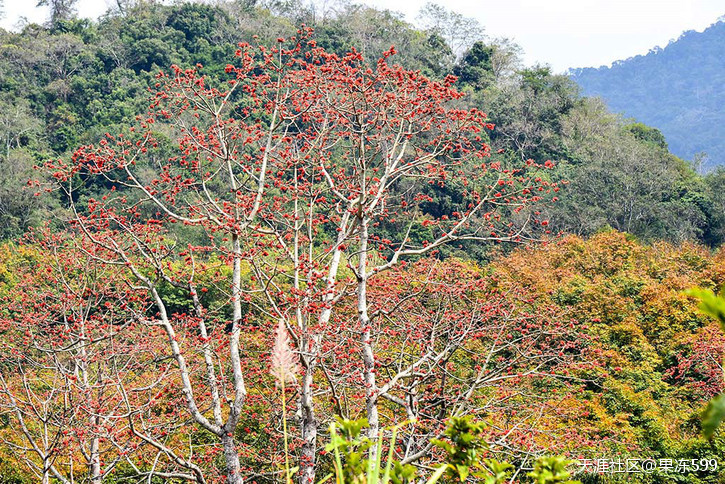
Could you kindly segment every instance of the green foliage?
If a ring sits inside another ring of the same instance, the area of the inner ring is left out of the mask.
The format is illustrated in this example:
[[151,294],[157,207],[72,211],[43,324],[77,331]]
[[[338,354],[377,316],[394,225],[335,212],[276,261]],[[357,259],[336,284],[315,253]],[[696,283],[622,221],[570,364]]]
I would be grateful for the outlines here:
[[485,475],[484,474],[482,482],[486,484],[502,484],[508,482],[511,475],[514,466],[506,462],[500,462],[494,459],[486,459],[484,462],[487,468],[487,471],[491,474]]
[[453,71],[455,75],[459,77],[459,82],[463,85],[471,86],[477,89],[484,89],[494,81],[494,75],[492,59],[494,54],[495,49],[493,45],[488,45],[480,41],[475,43],[465,54]]
[[0,455],[0,484],[29,484],[34,481],[30,478],[22,474],[12,460],[4,458]]
[[703,236],[704,242],[711,246],[717,246],[723,240],[725,240],[725,190],[722,189],[725,184],[725,168],[720,167],[712,172],[707,174],[702,182],[704,195],[700,203],[708,217]]
[[[440,79],[451,73],[459,77],[459,86],[469,94],[460,103],[481,108],[497,126],[490,135],[493,162],[501,163],[530,158],[540,162],[550,159],[558,164],[552,179],[567,182],[556,205],[537,208],[550,225],[531,230],[534,237],[561,230],[589,236],[607,225],[647,240],[700,240],[717,247],[725,237],[725,205],[721,176],[702,177],[669,153],[661,131],[614,115],[590,100],[580,98],[578,87],[568,77],[553,74],[548,67],[521,68],[521,49],[508,39],[483,40],[471,20],[431,3],[423,11],[425,30],[417,29],[392,12],[351,4],[321,11],[295,2],[266,2],[262,8],[254,2],[228,1],[213,5],[184,2],[167,5],[156,2],[121,2],[98,22],[74,19],[71,11],[60,11],[73,2],[62,0],[57,20],[46,26],[30,25],[19,33],[0,32],[0,136],[6,144],[0,151],[22,148],[35,161],[64,156],[81,144],[97,142],[106,133],[122,130],[147,109],[147,97],[155,82],[154,74],[175,64],[185,67],[201,64],[210,75],[222,73],[240,40],[274,45],[277,37],[293,36],[299,23],[314,26],[317,43],[340,55],[354,48],[371,59],[394,44],[398,51],[394,61]],[[7,220],[0,237],[14,237],[43,218],[54,205],[64,201],[56,195],[29,202],[19,189],[27,180],[0,173],[0,183]],[[429,187],[431,215],[457,196],[458,187]],[[457,255],[486,261],[490,246],[463,241]],[[88,186],[88,197],[104,187]],[[390,231],[406,230],[402,224],[396,224]],[[427,240],[423,233],[415,241]]]
[[555,226],[567,232],[590,235],[606,225],[635,235],[645,240],[671,240],[676,242],[704,238],[709,215],[712,211],[707,201],[710,197],[705,186],[683,161],[669,154],[663,146],[656,130],[637,124],[624,124],[624,120],[611,114],[600,101],[584,99],[561,118],[561,141],[568,159],[560,163],[561,176],[569,182],[559,204],[550,209],[550,215]]
[[720,394],[709,402],[703,415],[702,424],[703,433],[707,438],[711,438],[717,429],[725,418],[725,394]]
[[37,161],[27,149],[11,149],[5,157],[0,157],[0,238],[5,239],[21,236],[28,228],[41,223],[45,213],[53,208],[54,201],[45,194],[36,196],[36,191],[31,187],[27,187],[27,181],[35,175],[33,167]]
[[[470,478],[486,484],[502,484],[508,482],[514,469],[513,465],[490,458],[483,457],[489,447],[483,439],[483,433],[486,425],[481,422],[474,422],[470,416],[451,417],[444,433],[445,439],[431,439],[432,443],[444,452],[444,461],[445,477],[455,482],[465,482]],[[535,462],[533,471],[527,474],[537,484],[575,484],[579,482],[570,480],[571,473],[565,468],[575,462],[560,456],[542,457]]]
[[[393,428],[388,446],[389,448],[386,461],[383,468],[382,458],[383,448],[383,439],[381,435],[376,442],[361,435],[363,428],[367,426],[367,419],[351,420],[338,417],[336,422],[330,425],[330,442],[326,445],[325,450],[334,453],[334,459],[335,479],[338,484],[378,484],[388,484],[391,480],[393,484],[401,484],[414,482],[416,475],[416,468],[408,464],[403,465],[393,457],[398,430],[405,424],[399,425]],[[443,471],[435,472],[428,480],[426,484],[434,484],[439,478]],[[371,460],[369,456],[372,449],[375,449],[375,458]]]
[[[368,422],[364,419],[350,420],[338,417],[337,421],[330,425],[330,440],[325,449],[334,455],[334,476],[338,484],[350,483],[355,484],[402,484],[416,481],[416,467],[405,465],[394,459],[394,449],[398,430],[403,427],[405,423],[392,428],[385,465],[380,458],[383,452],[383,438],[373,441],[361,435]],[[443,464],[427,479],[426,484],[433,484],[442,478],[454,482],[465,482],[470,479],[487,484],[504,484],[510,480],[514,467],[509,463],[483,457],[488,447],[483,439],[484,423],[474,421],[470,416],[451,418],[444,432],[444,439],[432,439],[431,443],[443,451]],[[579,484],[569,478],[572,474],[565,468],[574,462],[563,457],[540,457],[535,463],[533,471],[527,474],[535,484]],[[375,461],[369,460],[371,448],[375,450]],[[321,480],[320,484],[332,478],[332,474]]]
[[444,460],[445,476],[454,481],[463,482],[472,477],[488,484],[497,484],[507,482],[513,468],[511,464],[488,458],[482,458],[488,447],[482,436],[486,424],[479,422],[474,422],[470,416],[455,416],[450,418],[448,425],[444,433],[445,439],[431,439],[432,443],[443,451],[445,455]]
[[625,130],[632,134],[637,139],[651,144],[657,147],[667,150],[668,148],[666,140],[661,131],[655,128],[646,125],[642,123],[632,123],[632,124],[625,126]]
[[572,474],[567,470],[567,466],[575,462],[560,456],[554,456],[552,457],[543,457],[538,459],[535,463],[533,471],[526,474],[533,479],[534,484],[574,484],[578,482],[569,479]]
[[709,316],[710,316],[717,320],[724,332],[725,330],[725,291],[721,291],[720,295],[715,295],[712,291],[700,289],[690,289],[685,293],[699,300],[698,309]]
[[450,478],[464,482],[469,476],[481,478],[485,473],[480,455],[487,446],[481,436],[486,426],[481,422],[474,422],[470,416],[459,417],[455,416],[450,419],[444,434],[447,440],[439,439],[434,439],[430,441],[445,452],[445,461],[447,465],[446,475]]

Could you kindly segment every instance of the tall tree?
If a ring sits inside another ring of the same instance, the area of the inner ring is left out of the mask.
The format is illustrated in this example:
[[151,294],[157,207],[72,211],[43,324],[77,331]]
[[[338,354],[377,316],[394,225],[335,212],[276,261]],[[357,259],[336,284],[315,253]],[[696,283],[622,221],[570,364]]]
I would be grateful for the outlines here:
[[[187,409],[197,423],[216,437],[224,452],[228,484],[243,482],[235,433],[249,395],[241,328],[256,318],[284,321],[297,346],[305,373],[300,391],[302,453],[300,481],[314,479],[317,431],[313,394],[324,335],[340,298],[353,292],[358,317],[355,343],[359,350],[370,437],[378,437],[381,390],[376,382],[376,354],[369,309],[368,286],[373,279],[405,259],[432,253],[447,244],[468,240],[521,240],[524,230],[507,217],[552,189],[532,162],[516,168],[489,161],[484,131],[491,127],[480,110],[458,108],[455,102],[464,96],[453,87],[454,76],[440,83],[388,62],[393,48],[371,67],[355,49],[343,57],[318,47],[306,29],[288,42],[280,38],[275,48],[240,46],[235,64],[228,64],[226,80],[205,78],[195,69],[174,68],[172,75],[160,75],[151,107],[129,137],[108,135],[100,145],[78,148],[71,163],[50,162],[47,167],[72,205],[74,223],[92,244],[109,252],[105,262],[124,266],[155,302],[157,314],[147,322],[166,329],[169,351],[177,363]],[[227,295],[228,305],[224,311],[204,305],[200,279],[209,275],[212,254],[230,269],[215,282]],[[83,209],[75,204],[78,180],[98,179],[114,189]],[[184,314],[176,314],[162,294],[164,284],[180,289],[195,317],[191,327]],[[455,200],[431,213],[429,187],[450,187]],[[199,353],[177,343],[184,336],[200,342]],[[194,242],[181,244],[180,237],[189,229]],[[205,379],[195,379],[196,365],[204,369]],[[401,235],[390,239],[391,227]]]
[[0,322],[2,357],[0,361],[0,412],[7,416],[9,423],[0,434],[0,440],[41,483],[49,483],[53,478],[63,483],[76,482],[80,475],[86,474],[89,482],[96,484],[119,463],[132,454],[123,403],[116,382],[131,374],[133,379],[142,378],[145,364],[139,365],[138,356],[144,354],[143,345],[135,342],[139,335],[133,327],[146,305],[113,268],[101,265],[76,245],[74,237],[42,230],[25,241],[35,246],[19,257],[14,269],[15,283],[2,295],[3,310]]
[[75,5],[78,0],[39,0],[37,4],[38,7],[46,6],[50,8],[50,18],[51,24],[56,25],[58,22],[72,19],[76,12]]
[[448,10],[442,5],[432,2],[428,2],[420,9],[417,19],[423,28],[429,32],[434,33],[443,37],[451,47],[456,56],[460,56],[476,42],[484,39],[484,27],[474,18],[466,17],[459,13]]

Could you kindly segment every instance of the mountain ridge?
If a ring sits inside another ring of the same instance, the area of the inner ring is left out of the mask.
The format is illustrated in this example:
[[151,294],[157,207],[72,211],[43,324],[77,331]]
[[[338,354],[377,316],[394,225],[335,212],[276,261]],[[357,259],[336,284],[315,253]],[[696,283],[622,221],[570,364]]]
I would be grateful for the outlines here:
[[725,61],[725,17],[720,17],[716,22],[701,32],[691,30],[683,33],[663,48],[655,47],[645,54],[614,62],[610,67],[569,69],[569,75],[582,89],[584,95],[601,97],[613,111],[620,112],[661,130],[665,136],[671,151],[681,157],[695,161],[703,171],[725,164],[725,139],[722,128],[725,122]]

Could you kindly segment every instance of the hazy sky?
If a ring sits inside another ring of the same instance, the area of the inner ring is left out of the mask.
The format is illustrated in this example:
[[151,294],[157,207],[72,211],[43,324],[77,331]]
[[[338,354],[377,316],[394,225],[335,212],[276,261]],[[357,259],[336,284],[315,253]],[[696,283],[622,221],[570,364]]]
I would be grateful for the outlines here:
[[[523,47],[525,64],[548,63],[558,72],[568,68],[607,65],[613,61],[645,53],[654,46],[663,46],[686,30],[702,30],[725,14],[725,1],[720,0],[461,0],[440,0],[436,2],[449,9],[477,19],[484,26],[486,34],[493,37],[506,36],[512,38]],[[5,0],[5,17],[0,25],[7,29],[12,28],[22,16],[32,21],[41,22],[47,17],[47,9],[35,7],[37,0]],[[424,0],[364,0],[369,4],[402,12],[412,22]],[[95,18],[106,10],[110,0],[79,0],[78,9],[81,16]]]

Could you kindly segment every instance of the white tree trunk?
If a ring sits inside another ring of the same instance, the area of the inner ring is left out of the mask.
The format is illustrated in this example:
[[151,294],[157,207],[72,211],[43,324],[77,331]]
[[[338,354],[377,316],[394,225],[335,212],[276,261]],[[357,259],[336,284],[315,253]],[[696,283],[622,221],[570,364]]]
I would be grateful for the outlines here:
[[[361,339],[363,366],[363,378],[366,389],[366,411],[368,422],[368,438],[377,439],[379,431],[379,421],[377,403],[377,391],[375,371],[375,361],[371,341],[370,319],[368,313],[367,290],[367,271],[368,237],[367,221],[364,215],[360,221],[360,248],[358,272],[357,298],[359,323],[361,327]],[[377,449],[375,445],[370,447],[369,458],[374,461]]]
[[221,437],[223,448],[223,452],[225,460],[226,480],[226,484],[243,484],[243,479],[242,477],[238,453],[234,441],[233,436],[225,435]]
[[300,392],[300,404],[302,413],[301,424],[301,434],[303,442],[300,455],[299,462],[300,471],[298,478],[299,484],[313,484],[315,477],[317,426],[317,421],[315,416],[312,389],[313,378],[316,364],[315,359],[311,359],[305,371]]

